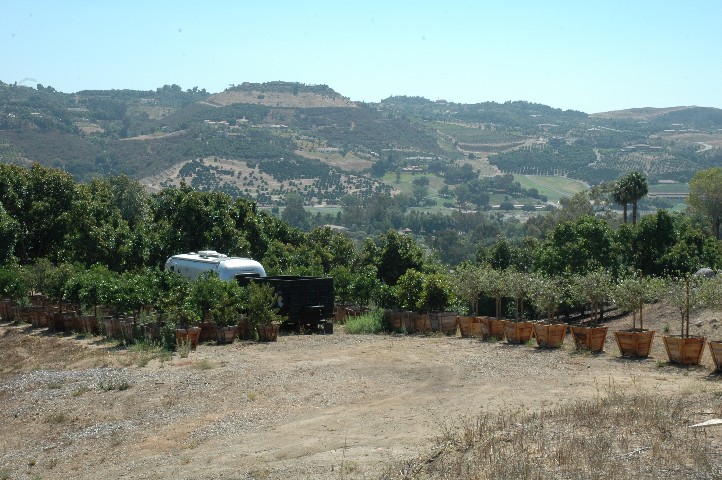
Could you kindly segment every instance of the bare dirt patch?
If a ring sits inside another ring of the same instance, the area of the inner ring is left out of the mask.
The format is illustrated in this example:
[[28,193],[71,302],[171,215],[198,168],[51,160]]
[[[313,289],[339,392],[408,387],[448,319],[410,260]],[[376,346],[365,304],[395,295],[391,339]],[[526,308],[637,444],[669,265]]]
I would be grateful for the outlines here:
[[[615,391],[652,391],[666,395],[685,395],[699,390],[720,392],[719,378],[712,375],[708,351],[701,367],[680,368],[667,365],[661,339],[656,339],[652,357],[645,360],[620,359],[611,332],[603,355],[574,353],[570,337],[560,351],[444,336],[347,335],[341,326],[332,336],[282,336],[277,343],[263,344],[239,342],[229,346],[203,345],[186,359],[174,355],[170,361],[153,360],[141,367],[131,352],[100,341],[53,334],[3,323],[0,327],[0,383],[1,421],[5,428],[0,439],[0,469],[11,478],[309,478],[378,478],[387,466],[429,452],[437,436],[463,419],[481,414],[517,411],[540,412],[577,400],[597,398],[612,387]],[[646,324],[662,330],[667,323],[676,331],[674,312],[655,307],[648,309]],[[697,329],[716,333],[716,313],[701,313],[693,322]],[[627,319],[611,321],[612,330],[627,327]]]
[[330,107],[358,107],[355,103],[344,97],[338,96],[324,96],[313,93],[303,92],[296,94],[281,92],[241,91],[228,90],[211,96],[207,99],[207,103],[223,106],[239,103],[254,104],[284,108],[307,108]]

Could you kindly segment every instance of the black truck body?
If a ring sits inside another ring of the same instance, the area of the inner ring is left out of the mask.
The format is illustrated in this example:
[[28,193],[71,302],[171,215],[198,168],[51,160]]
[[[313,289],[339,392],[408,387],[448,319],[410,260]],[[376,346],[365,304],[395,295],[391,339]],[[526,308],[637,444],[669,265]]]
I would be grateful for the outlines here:
[[280,315],[287,317],[282,326],[286,330],[293,330],[303,333],[333,333],[334,303],[334,296],[333,279],[329,277],[320,277],[281,275],[279,276],[255,277],[238,276],[237,279],[241,285],[247,285],[248,282],[252,281],[273,286]]

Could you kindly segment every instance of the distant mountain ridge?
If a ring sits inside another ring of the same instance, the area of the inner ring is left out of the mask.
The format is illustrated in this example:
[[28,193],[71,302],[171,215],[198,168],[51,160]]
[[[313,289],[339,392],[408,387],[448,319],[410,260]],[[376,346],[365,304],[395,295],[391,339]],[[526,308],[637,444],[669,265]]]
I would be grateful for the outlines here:
[[106,174],[127,174],[157,188],[187,182],[201,189],[214,189],[273,205],[289,192],[301,192],[310,204],[337,204],[344,194],[364,195],[397,188],[383,175],[406,170],[435,175],[453,187],[464,164],[481,176],[501,173],[565,175],[593,184],[614,179],[633,168],[641,170],[654,182],[662,180],[685,182],[699,169],[722,165],[722,109],[703,107],[642,108],[592,114],[527,102],[461,104],[418,97],[393,96],[376,103],[353,102],[328,86],[280,82],[244,83],[214,94],[198,88],[184,90],[176,85],[166,85],[153,91],[115,90],[89,90],[68,94],[40,85],[35,88],[0,83],[0,162],[28,165],[34,161],[71,172],[79,181]]

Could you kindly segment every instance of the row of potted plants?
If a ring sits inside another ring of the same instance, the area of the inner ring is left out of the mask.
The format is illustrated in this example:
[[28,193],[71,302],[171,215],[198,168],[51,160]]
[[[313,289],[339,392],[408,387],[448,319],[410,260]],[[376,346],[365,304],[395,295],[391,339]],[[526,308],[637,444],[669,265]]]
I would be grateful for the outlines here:
[[[245,339],[257,338],[262,341],[276,341],[281,319],[276,308],[273,287],[252,282],[244,289],[234,282],[225,282],[212,275],[208,275],[189,284],[185,279],[165,278],[173,287],[164,289],[170,292],[163,302],[151,307],[129,302],[124,297],[131,297],[114,285],[102,285],[98,278],[83,272],[67,282],[62,294],[57,294],[51,299],[43,295],[23,295],[19,300],[5,299],[0,302],[0,319],[30,323],[36,327],[46,327],[52,330],[94,334],[103,333],[110,338],[120,338],[128,342],[144,337],[156,341],[172,333],[178,343],[189,342],[194,349],[199,341],[214,340],[220,343],[227,343],[238,337]],[[110,300],[111,307],[97,307],[98,301]],[[166,347],[173,347],[172,342],[166,338]],[[68,298],[79,303],[67,303]],[[171,305],[167,298],[175,300]]]
[[[609,327],[601,325],[590,326],[530,321],[519,321],[481,316],[456,316],[456,322],[451,321],[455,314],[447,312],[426,314],[415,312],[395,310],[386,310],[385,315],[388,328],[396,331],[401,330],[411,333],[441,332],[450,335],[455,333],[457,328],[462,337],[477,337],[486,340],[505,340],[511,344],[526,344],[534,339],[539,347],[558,348],[562,346],[567,333],[571,333],[576,349],[594,352],[603,352]],[[706,341],[706,337],[687,337],[664,335],[663,339],[670,363],[685,365],[700,364],[705,344],[712,355],[716,370],[722,371],[722,341]],[[644,358],[649,357],[655,330],[631,329],[613,332],[621,356]],[[431,319],[436,317],[445,319],[443,326],[434,327]]]

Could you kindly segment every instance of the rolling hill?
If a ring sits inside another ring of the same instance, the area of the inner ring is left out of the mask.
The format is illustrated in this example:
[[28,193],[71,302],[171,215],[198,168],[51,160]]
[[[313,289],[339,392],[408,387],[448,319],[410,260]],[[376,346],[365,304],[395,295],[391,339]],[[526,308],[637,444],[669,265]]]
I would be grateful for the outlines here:
[[68,171],[80,181],[107,174],[126,174],[156,189],[185,182],[205,191],[212,189],[254,199],[265,205],[280,204],[286,192],[300,192],[309,204],[336,204],[347,194],[366,196],[396,188],[384,175],[390,172],[407,172],[439,178],[452,187],[466,180],[458,175],[487,176],[501,173],[565,176],[592,184],[615,179],[630,169],[641,169],[653,183],[660,181],[686,182],[697,170],[722,164],[722,110],[702,107],[647,108],[592,114],[526,102],[459,104],[416,97],[391,97],[378,103],[354,103],[329,87],[288,82],[244,83],[215,94],[168,84],[153,91],[114,90],[65,93],[46,87],[29,88],[0,82],[0,162],[26,165],[36,162]]

